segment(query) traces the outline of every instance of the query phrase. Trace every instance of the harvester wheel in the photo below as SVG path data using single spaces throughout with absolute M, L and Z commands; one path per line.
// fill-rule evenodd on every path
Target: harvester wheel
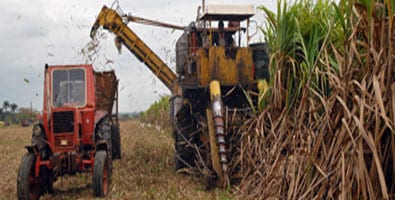
M 178 115 L 177 126 L 174 131 L 175 145 L 176 156 L 175 154 L 175 166 L 176 170 L 195 166 L 194 165 L 194 151 L 190 144 L 195 142 L 194 136 L 189 135 L 194 132 L 195 129 L 193 120 L 188 106 L 184 106 L 177 115 Z
M 175 158 L 176 166 L 176 170 L 179 170 L 184 168 L 188 168 L 189 166 L 193 166 L 193 160 L 194 156 L 193 152 L 189 151 L 184 143 L 185 143 L 185 141 L 183 137 L 178 134 L 181 134 L 176 132 L 178 131 L 175 131 L 175 146 L 176 154 Z
M 36 177 L 35 179 L 34 177 L 35 161 L 35 155 L 32 153 L 28 153 L 23 156 L 21 164 L 19 169 L 17 181 L 17 191 L 18 199 L 34 200 L 39 198 L 41 194 L 40 184 Z
M 121 146 L 120 129 L 119 124 L 114 124 L 116 125 L 112 125 L 111 129 L 112 151 L 112 158 L 115 159 L 121 159 Z
M 101 150 L 96 152 L 95 156 L 93 174 L 93 178 L 92 182 L 93 192 L 94 196 L 101 197 L 103 197 L 107 195 L 109 190 L 109 186 L 111 181 L 111 168 L 110 164 L 111 160 L 110 160 L 107 155 L 107 151 Z

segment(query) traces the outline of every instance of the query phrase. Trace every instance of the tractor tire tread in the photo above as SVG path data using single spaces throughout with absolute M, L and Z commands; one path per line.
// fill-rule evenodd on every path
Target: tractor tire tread
M 107 152 L 103 150 L 99 150 L 101 151 L 97 151 L 95 155 L 94 166 L 93 170 L 92 183 L 93 195 L 97 197 L 102 197 L 106 196 L 109 190 L 110 181 L 111 177 L 111 170 L 109 165 L 109 161 L 110 163 L 112 161 L 108 159 Z M 105 181 L 103 175 L 103 173 L 105 169 L 106 166 L 107 168 L 107 183 L 103 182 Z M 108 184 L 106 189 L 104 184 Z
M 31 198 L 30 193 L 31 193 L 29 185 L 29 176 L 32 172 L 35 162 L 35 155 L 31 153 L 28 153 L 23 156 L 18 173 L 17 180 L 17 191 L 18 199 L 39 199 L 40 194 L 41 192 L 40 191 L 36 191 L 36 196 L 33 196 L 33 198 Z

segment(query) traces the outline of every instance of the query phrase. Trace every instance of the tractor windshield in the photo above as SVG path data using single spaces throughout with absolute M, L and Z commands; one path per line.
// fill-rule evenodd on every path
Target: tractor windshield
M 85 75 L 85 71 L 82 69 L 61 69 L 59 70 L 54 70 L 52 77 L 52 101 L 54 107 L 69 106 L 74 106 L 78 107 L 80 106 L 84 106 L 86 102 L 86 94 Z

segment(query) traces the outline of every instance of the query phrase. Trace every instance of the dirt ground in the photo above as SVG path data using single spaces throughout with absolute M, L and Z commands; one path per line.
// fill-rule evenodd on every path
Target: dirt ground
M 155 127 L 142 126 L 138 120 L 130 120 L 121 123 L 122 153 L 122 160 L 113 162 L 114 167 L 111 190 L 106 199 L 232 199 L 232 197 L 228 192 L 218 189 L 207 191 L 203 183 L 190 176 L 176 173 L 174 170 L 173 141 L 170 133 L 165 131 L 158 131 Z M 26 152 L 24 145 L 30 143 L 32 127 L 11 126 L 0 129 L 0 166 L 4 166 L 0 170 L 0 199 L 16 199 L 16 182 L 19 165 L 22 157 Z M 55 182 L 55 195 L 45 195 L 40 199 L 94 199 L 91 187 L 91 174 L 77 174 L 76 176 L 70 177 L 64 177 Z

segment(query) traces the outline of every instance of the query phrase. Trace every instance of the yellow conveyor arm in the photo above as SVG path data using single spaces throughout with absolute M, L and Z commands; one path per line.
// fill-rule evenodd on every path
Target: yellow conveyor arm
M 95 35 L 97 30 L 101 25 L 105 29 L 106 29 L 113 33 L 117 36 L 116 41 L 121 43 L 125 46 L 142 62 L 174 93 L 177 87 L 176 83 L 177 79 L 177 75 L 169 68 L 165 62 L 161 59 L 148 47 L 146 43 L 141 40 L 127 25 L 124 21 L 122 17 L 114 10 L 103 6 L 103 7 L 96 20 L 91 30 L 90 35 L 92 39 Z

